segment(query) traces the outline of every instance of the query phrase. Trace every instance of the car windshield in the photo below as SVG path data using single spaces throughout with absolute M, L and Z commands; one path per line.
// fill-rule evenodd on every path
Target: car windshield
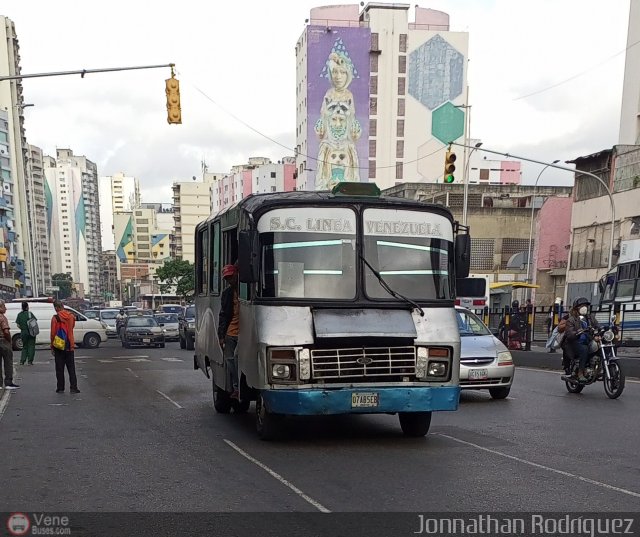
M 456 314 L 460 335 L 461 336 L 482 336 L 491 335 L 491 333 L 484 323 L 474 314 L 465 310 L 456 310 Z
M 115 311 L 103 311 L 100 313 L 101 319 L 106 320 L 115 319 L 119 312 Z
M 451 222 L 442 215 L 426 212 L 375 208 L 364 210 L 364 238 L 365 242 L 364 255 L 366 259 L 378 272 L 391 289 L 410 298 L 420 300 L 450 300 L 452 296 L 452 279 L 450 275 L 451 262 L 453 251 L 453 232 Z M 377 299 L 391 299 L 390 295 L 383 287 L 372 271 L 366 266 L 366 292 L 369 297 Z
M 190 306 L 186 308 L 185 317 L 188 318 L 195 318 L 196 314 L 196 310 L 195 306 Z
M 159 315 L 154 316 L 158 322 L 158 323 L 169 324 L 174 323 L 178 324 L 178 316 L 175 314 L 163 314 Z
M 178 305 L 164 305 L 160 308 L 163 313 L 180 313 L 182 310 L 182 306 Z
M 99 317 L 99 312 L 90 310 L 86 310 L 84 313 L 85 316 L 90 319 L 98 319 Z
M 159 325 L 155 318 L 151 317 L 130 317 L 127 323 L 128 327 L 154 327 Z
M 262 248 L 262 277 L 260 291 L 262 297 L 288 298 L 353 299 L 356 293 L 356 219 L 353 210 L 345 208 L 286 208 L 270 211 L 260 218 L 258 226 Z

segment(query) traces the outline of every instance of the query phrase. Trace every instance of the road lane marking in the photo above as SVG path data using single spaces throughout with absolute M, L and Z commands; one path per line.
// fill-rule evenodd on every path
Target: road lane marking
M 11 396 L 11 390 L 5 390 L 1 398 L 0 396 L 0 420 L 1 420 L 3 416 Z
M 131 368 L 126 368 L 126 370 L 130 372 L 135 378 L 140 378 L 137 374 L 132 371 Z
M 165 358 L 160 358 L 164 361 L 173 362 L 183 362 L 184 360 L 177 358 L 172 357 L 169 357 Z
M 182 406 L 168 396 L 159 390 L 156 390 L 157 394 L 158 393 L 173 404 L 178 408 L 180 409 L 184 408 Z
M 610 490 L 622 493 L 633 497 L 640 498 L 640 493 L 618 487 L 582 476 L 537 463 L 518 457 L 495 450 L 442 433 L 432 433 L 456 442 L 496 455 L 512 460 L 540 469 L 575 479 Z
M 536 372 L 541 372 L 554 374 L 561 375 L 566 374 L 562 371 L 549 370 L 543 369 L 533 368 L 527 367 L 517 366 L 517 369 L 522 370 Z M 629 377 L 624 380 L 627 382 L 636 384 L 640 384 L 640 379 L 636 379 L 635 377 Z
M 110 358 L 117 359 L 123 359 L 142 358 L 149 358 L 149 356 L 147 355 L 127 355 L 125 356 L 113 356 Z
M 128 361 L 136 363 L 143 362 L 150 362 L 151 360 L 144 358 L 133 358 Z
M 115 361 L 113 360 L 103 359 L 99 359 L 98 362 L 103 363 L 115 363 Z
M 321 512 L 326 513 L 330 513 L 331 511 L 299 489 L 294 485 L 279 474 L 264 464 L 247 453 L 233 442 L 224 438 L 224 442 L 245 458 L 265 471 L 281 483 L 290 489 Z

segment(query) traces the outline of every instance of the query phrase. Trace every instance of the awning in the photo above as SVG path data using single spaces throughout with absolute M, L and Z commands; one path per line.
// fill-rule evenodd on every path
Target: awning
M 513 289 L 527 288 L 536 289 L 540 287 L 539 285 L 522 282 L 518 282 L 512 281 L 514 282 L 498 282 L 490 283 L 490 290 L 499 289 L 504 289 L 510 287 Z

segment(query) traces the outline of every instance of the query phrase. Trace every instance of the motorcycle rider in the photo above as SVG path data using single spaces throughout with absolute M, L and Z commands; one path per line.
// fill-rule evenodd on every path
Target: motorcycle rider
M 511 307 L 510 320 L 507 327 L 506 316 L 501 319 L 498 329 L 502 339 L 508 348 L 512 348 L 510 344 L 512 340 L 518 342 L 518 347 L 520 346 L 521 342 L 525 340 L 526 334 L 526 313 L 520 311 L 520 306 L 518 300 L 513 300 Z
M 599 328 L 599 324 L 593 315 L 589 313 L 590 301 L 584 297 L 580 297 L 575 300 L 566 323 L 565 336 L 566 344 L 570 346 L 574 357 L 579 360 L 578 379 L 579 384 L 587 382 L 585 375 L 585 370 L 589 362 L 589 345 L 592 339 L 591 330 Z

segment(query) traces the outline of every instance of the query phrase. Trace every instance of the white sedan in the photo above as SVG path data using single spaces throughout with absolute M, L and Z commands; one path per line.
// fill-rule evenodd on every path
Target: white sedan
M 492 399 L 503 399 L 508 396 L 513 382 L 515 368 L 511 354 L 502 342 L 494 336 L 484 323 L 472 312 L 464 308 L 456 307 L 457 317 L 461 339 L 460 386 L 464 389 L 488 389 Z

